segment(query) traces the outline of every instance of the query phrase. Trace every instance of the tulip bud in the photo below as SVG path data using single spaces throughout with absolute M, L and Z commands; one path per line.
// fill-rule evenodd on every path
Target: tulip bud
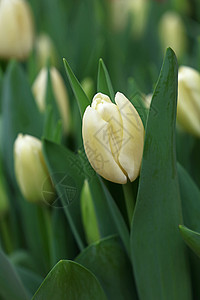
M 200 73 L 193 69 L 189 67 L 183 66 L 179 68 L 178 79 L 178 95 L 177 116 L 177 120 L 181 127 L 186 131 L 196 136 L 200 137 Z
M 43 192 L 45 192 L 45 201 L 50 202 L 54 199 L 54 190 L 42 152 L 42 145 L 40 140 L 32 136 L 19 134 L 14 144 L 14 161 L 16 178 L 24 198 L 31 202 L 38 202 L 43 200 Z
M 187 44 L 187 40 L 186 35 L 184 23 L 182 21 L 180 16 L 174 12 L 167 11 L 162 17 L 159 24 L 159 33 L 161 44 L 164 52 L 166 48 L 171 47 L 175 52 L 178 58 L 182 56 L 185 52 Z
M 59 109 L 63 124 L 63 128 L 65 132 L 68 132 L 69 128 L 69 121 L 70 116 L 69 109 L 69 103 L 68 96 L 64 81 L 63 80 L 61 76 L 55 67 L 50 68 L 50 74 L 53 92 Z M 46 90 L 47 86 L 48 72 L 47 68 L 43 68 L 38 75 L 34 82 L 32 87 L 32 91 L 39 109 L 43 113 L 45 109 L 45 100 Z
M 32 50 L 34 34 L 33 33 L 33 23 L 32 16 L 29 5 L 26 1 L 22 0 L 1 0 L 0 3 L 0 57 L 6 59 L 15 58 L 21 60 L 27 58 L 31 50 Z
M 56 65 L 57 61 L 56 56 L 56 51 L 53 43 L 49 36 L 45 34 L 42 34 L 38 37 L 37 37 L 35 45 L 36 50 L 36 54 L 37 62 L 40 68 L 43 67 L 45 67 L 48 60 L 49 60 L 51 65 Z
M 111 3 L 111 14 L 113 25 L 116 30 L 123 30 L 125 27 L 129 19 L 130 18 L 132 25 L 132 30 L 135 36 L 141 36 L 144 31 L 147 19 L 148 8 L 149 6 L 149 1 L 147 0 L 112 0 Z
M 89 105 L 86 109 L 83 118 L 83 124 L 82 129 L 83 141 L 86 154 L 90 163 L 97 173 L 106 179 L 118 183 L 125 184 L 127 180 L 134 181 L 139 174 L 143 152 L 144 136 L 144 127 L 139 114 L 131 103 L 123 94 L 118 92 L 115 96 L 115 103 L 117 104 L 112 103 L 109 97 L 101 93 L 96 94 L 93 99 L 91 107 Z
M 97 220 L 95 212 L 95 210 L 92 198 L 90 191 L 88 182 L 86 181 L 85 180 L 81 194 L 81 208 L 83 224 L 87 242 L 90 244 L 100 239 L 100 235 L 98 227 Z

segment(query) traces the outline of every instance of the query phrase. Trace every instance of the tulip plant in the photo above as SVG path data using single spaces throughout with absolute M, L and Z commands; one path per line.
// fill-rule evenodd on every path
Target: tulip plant
M 200 75 L 197 64 L 198 58 L 194 52 L 189 60 L 186 22 L 177 11 L 187 10 L 187 5 L 180 5 L 180 1 L 171 1 L 170 5 L 161 1 L 101 0 L 65 1 L 42 1 L 36 5 L 34 0 L 0 0 L 0 223 L 0 300 L 194 300 L 200 299 Z M 160 24 L 156 39 L 151 27 L 156 29 L 154 7 L 162 9 L 156 24 Z M 41 32 L 34 38 L 34 30 L 47 28 L 51 35 Z M 33 15 L 37 16 L 38 25 L 34 28 Z M 173 11 L 163 10 L 164 6 L 173 6 Z M 100 55 L 105 51 L 106 65 Z M 152 87 L 149 95 L 144 87 Z M 92 9 L 98 12 L 93 20 Z M 76 3 L 80 3 L 80 10 L 76 11 Z M 150 44 L 154 44 L 154 51 L 151 50 Z M 34 14 L 29 10 L 34 7 Z

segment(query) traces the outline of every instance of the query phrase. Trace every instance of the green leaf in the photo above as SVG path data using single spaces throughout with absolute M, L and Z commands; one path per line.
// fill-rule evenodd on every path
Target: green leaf
M 42 277 L 26 268 L 17 266 L 19 267 L 16 267 L 16 270 L 18 274 L 24 285 L 28 291 L 30 296 L 30 299 L 34 294 L 37 289 L 38 289 L 41 284 L 43 280 L 43 278 Z
M 97 87 L 97 91 L 107 95 L 111 98 L 112 101 L 114 101 L 114 92 L 111 81 L 109 74 L 105 65 L 102 58 L 101 60 L 100 58 L 99 63 L 98 72 Z
M 182 203 L 184 224 L 189 228 L 198 232 L 200 232 L 200 191 L 192 179 L 183 167 L 179 164 L 177 164 L 178 169 L 179 181 L 180 191 Z M 200 284 L 199 286 L 200 278 L 200 261 L 198 257 L 192 252 L 189 253 L 191 267 L 192 279 L 195 299 L 200 299 Z
M 63 260 L 58 263 L 50 272 L 32 299 L 33 300 L 38 300 L 51 299 L 62 300 L 66 299 L 75 300 L 87 300 L 91 299 L 96 300 L 106 300 L 105 295 L 98 281 L 94 275 L 88 270 L 79 264 L 72 261 L 65 261 Z
M 29 134 L 40 138 L 42 133 L 42 128 L 43 124 L 42 117 L 39 112 L 36 105 L 35 101 L 32 95 L 31 90 L 24 73 L 20 66 L 15 62 L 11 62 L 8 68 L 6 73 L 5 78 L 3 85 L 3 101 L 2 108 L 3 112 L 2 129 L 2 137 L 3 159 L 6 165 L 6 168 L 14 182 L 15 180 L 14 174 L 13 159 L 13 143 L 16 138 L 18 133 Z
M 73 91 L 78 104 L 81 116 L 83 116 L 85 110 L 88 105 L 90 105 L 90 102 L 84 91 L 81 86 L 79 82 L 75 76 L 68 63 L 66 60 L 67 59 L 63 59 L 64 64 L 67 75 Z
M 19 300 L 28 300 L 29 298 L 25 289 L 22 283 L 13 266 L 8 259 L 4 253 L 0 250 L 0 294 L 3 298 L 5 300 L 14 300 L 12 299 Z
M 79 152 L 79 156 L 82 164 L 82 173 L 88 181 L 89 185 L 89 190 L 91 194 L 93 201 L 97 220 L 99 232 L 101 237 L 102 238 L 112 234 L 116 234 L 117 233 L 117 229 L 115 223 L 115 222 L 112 217 L 112 214 L 109 208 L 108 199 L 102 187 L 99 177 L 91 166 L 86 156 L 85 152 L 80 150 Z
M 134 79 L 133 78 L 129 78 L 128 85 L 128 92 L 130 96 L 128 98 L 133 105 L 136 109 L 142 120 L 145 129 L 148 113 L 148 108 L 145 107 L 145 95 L 141 93 Z M 156 115 L 156 110 L 155 113 Z
M 180 191 L 182 203 L 183 211 L 183 217 L 184 223 L 185 225 L 193 230 L 200 232 L 200 217 L 199 219 L 200 213 L 200 191 L 190 176 L 182 166 L 181 166 L 178 162 L 177 167 L 179 178 Z
M 200 233 L 194 231 L 189 229 L 186 227 L 182 225 L 179 226 L 179 227 L 182 237 L 185 242 L 198 257 L 200 257 Z
M 100 180 L 103 191 L 104 191 L 107 202 L 107 204 L 110 210 L 111 214 L 116 226 L 119 236 L 120 236 L 128 255 L 130 256 L 130 241 L 129 232 L 126 224 L 122 216 L 120 211 L 112 197 L 102 180 Z
M 180 299 L 185 300 L 191 299 L 191 285 L 185 246 L 180 236 L 178 225 L 182 223 L 182 215 L 176 166 L 175 145 L 176 100 L 177 98 L 177 64 L 174 52 L 169 48 L 166 53 L 164 63 L 154 93 L 150 109 L 146 127 L 146 132 L 144 149 L 137 200 L 131 228 L 131 248 L 132 260 L 136 281 L 137 289 L 141 300 L 169 299 L 174 300 Z M 155 116 L 155 109 L 157 113 Z
M 66 148 L 60 145 L 54 143 L 50 141 L 44 140 L 43 143 L 43 150 L 45 158 L 50 174 L 52 180 L 54 184 L 58 195 L 55 200 L 51 205 L 54 207 L 62 207 L 64 210 L 69 223 L 77 243 L 80 249 L 84 248 L 84 235 L 83 228 L 81 220 L 80 201 L 80 194 L 83 184 L 84 178 L 80 170 L 81 163 L 78 156 Z
M 131 266 L 123 247 L 119 241 L 118 237 L 112 236 L 101 240 L 91 245 L 82 252 L 75 260 L 90 270 L 97 277 L 103 288 L 106 294 L 108 299 L 123 300 L 131 300 L 138 299 L 137 297 Z
M 66 217 L 64 213 L 64 211 L 55 208 L 52 212 L 52 223 L 53 233 L 52 246 L 53 252 L 52 254 L 53 260 L 52 262 L 54 266 L 56 263 L 62 259 L 73 259 L 76 255 L 77 252 L 78 254 L 78 249 L 69 224 Z

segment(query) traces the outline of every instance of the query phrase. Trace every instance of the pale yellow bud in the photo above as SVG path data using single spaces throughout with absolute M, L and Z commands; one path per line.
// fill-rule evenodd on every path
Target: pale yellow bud
M 15 58 L 21 60 L 27 58 L 29 54 L 32 49 L 34 36 L 33 29 L 33 21 L 31 12 L 28 3 L 24 0 L 0 0 L 0 57 L 6 59 Z
M 83 118 L 83 124 L 82 129 L 83 141 L 86 154 L 90 163 L 97 173 L 106 179 L 118 183 L 125 184 L 127 180 L 134 181 L 139 174 L 143 152 L 144 136 L 144 127 L 139 114 L 131 103 L 123 94 L 118 92 L 115 96 L 115 103 L 117 104 L 112 103 L 109 97 L 101 93 L 96 94 L 93 99 L 91 107 L 89 105 L 86 109 Z
M 135 36 L 141 36 L 145 28 L 146 23 L 147 19 L 147 15 L 149 6 L 149 0 L 112 0 L 111 3 L 111 15 L 113 23 L 114 28 L 117 30 L 123 30 L 127 24 L 129 18 L 132 24 L 132 30 Z
M 183 66 L 179 68 L 178 79 L 178 97 L 177 116 L 177 120 L 181 127 L 186 131 L 196 136 L 200 137 L 200 73 L 189 67 Z
M 53 42 L 49 36 L 45 34 L 41 34 L 41 35 L 37 37 L 35 45 L 36 53 L 36 57 L 39 67 L 45 67 L 47 63 L 48 60 L 50 60 L 51 65 L 53 65 L 55 66 L 57 62 L 56 57 L 56 51 Z
M 182 56 L 185 53 L 187 45 L 187 40 L 185 28 L 184 24 L 181 18 L 178 14 L 174 12 L 169 11 L 167 12 L 162 15 L 159 25 L 159 33 L 161 45 L 163 49 L 163 51 L 166 51 L 166 48 L 171 47 L 174 51 L 176 55 L 178 58 Z
M 69 128 L 70 119 L 68 94 L 66 89 L 65 84 L 60 74 L 56 68 L 52 67 L 50 70 L 50 74 L 53 92 L 56 101 L 59 109 L 63 124 L 63 128 L 65 132 L 68 132 Z M 47 86 L 48 72 L 47 68 L 43 68 L 38 75 L 34 82 L 32 87 L 32 91 L 39 109 L 40 109 L 41 113 L 45 111 L 45 100 L 46 90 Z
M 47 202 L 51 202 L 54 198 L 54 189 L 51 181 L 49 175 L 47 167 L 43 156 L 42 149 L 42 145 L 40 140 L 32 136 L 19 134 L 14 144 L 14 161 L 16 178 L 22 193 L 25 199 L 31 202 L 39 202 L 44 200 Z

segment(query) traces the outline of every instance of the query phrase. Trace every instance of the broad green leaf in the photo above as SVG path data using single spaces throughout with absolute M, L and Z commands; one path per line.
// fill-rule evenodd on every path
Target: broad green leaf
M 180 191 L 182 203 L 184 224 L 189 228 L 195 231 L 200 232 L 200 191 L 192 179 L 183 167 L 179 164 L 177 164 L 178 169 L 179 181 Z M 196 298 L 194 299 L 200 299 L 200 284 L 199 286 L 200 279 L 200 261 L 198 257 L 192 252 L 190 252 L 190 258 L 192 278 L 193 284 L 194 294 Z
M 100 58 L 99 63 L 98 72 L 97 87 L 97 91 L 107 95 L 111 98 L 112 101 L 114 101 L 114 92 L 111 81 L 109 74 L 105 65 L 102 58 L 101 60 Z
M 83 184 L 84 178 L 82 174 L 81 162 L 78 156 L 66 148 L 62 146 L 46 140 L 44 140 L 43 145 L 43 150 L 45 157 L 46 162 L 50 173 L 51 178 L 54 184 L 58 195 L 55 195 L 55 200 L 50 206 L 63 208 L 67 217 L 69 223 L 77 243 L 81 250 L 84 246 L 84 241 L 83 236 L 84 236 L 82 223 L 81 223 L 80 200 L 80 193 Z
M 11 300 L 15 299 L 16 300 L 28 300 L 29 298 L 24 286 L 23 285 L 13 266 L 10 262 L 9 260 L 4 253 L 0 250 L 0 296 L 5 300 Z
M 103 288 L 108 298 L 108 299 L 123 300 L 131 300 L 138 299 L 136 291 L 132 272 L 131 265 L 121 244 L 118 237 L 112 236 L 101 240 L 91 245 L 82 252 L 75 260 L 90 270 L 97 277 Z
M 29 134 L 40 138 L 42 133 L 42 118 L 38 110 L 34 99 L 32 95 L 31 90 L 24 73 L 20 66 L 15 62 L 11 62 L 9 66 L 5 75 L 5 79 L 3 85 L 3 101 L 2 108 L 3 112 L 2 129 L 2 137 L 3 159 L 6 165 L 7 170 L 14 181 L 13 158 L 13 144 L 16 137 L 18 133 Z
M 85 110 L 88 105 L 90 105 L 90 102 L 84 91 L 81 86 L 79 82 L 75 76 L 68 63 L 66 60 L 67 59 L 63 59 L 64 64 L 67 75 L 73 91 L 77 101 L 79 108 L 81 116 L 83 116 Z
M 200 256 L 200 233 L 194 231 L 182 225 L 179 226 L 179 227 L 182 237 L 185 242 L 192 250 L 199 258 Z
M 105 295 L 98 281 L 94 275 L 88 270 L 79 264 L 72 261 L 63 260 L 58 263 L 50 272 L 47 276 L 38 290 L 32 299 L 33 300 L 55 299 L 58 300 L 70 299 L 71 300 L 87 300 L 91 299 L 96 300 L 106 300 Z
M 176 171 L 175 138 L 176 105 L 177 93 L 177 64 L 174 52 L 169 48 L 166 53 L 164 63 L 154 93 L 147 121 L 143 160 L 141 169 L 139 187 L 136 205 L 132 223 L 131 234 L 131 246 L 132 262 L 136 280 L 137 289 L 141 300 L 169 299 L 174 300 L 180 299 L 185 300 L 191 299 L 191 285 L 185 246 L 180 236 L 178 225 L 183 223 L 182 217 L 181 202 L 179 192 L 177 170 Z M 157 114 L 153 113 L 156 109 Z

